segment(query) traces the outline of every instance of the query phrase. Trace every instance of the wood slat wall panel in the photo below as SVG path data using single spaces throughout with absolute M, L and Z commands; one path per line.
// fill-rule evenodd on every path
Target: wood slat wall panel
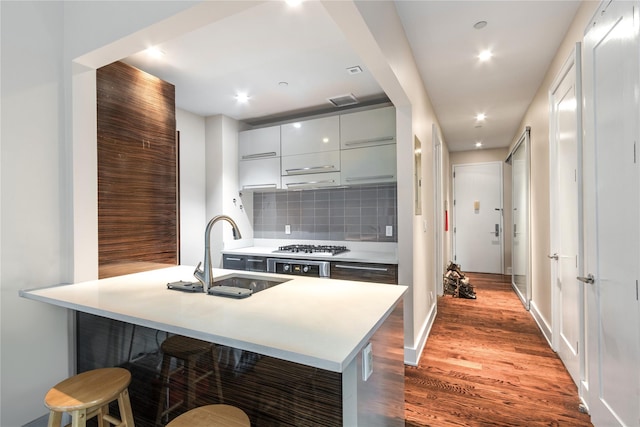
M 176 139 L 175 98 L 175 86 L 120 62 L 97 69 L 98 214 L 99 278 L 146 270 L 151 265 L 163 266 L 178 264 L 177 144 Z

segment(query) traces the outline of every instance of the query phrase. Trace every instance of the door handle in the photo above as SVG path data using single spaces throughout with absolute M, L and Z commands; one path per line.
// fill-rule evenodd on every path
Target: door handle
M 499 237 L 500 233 L 500 231 L 499 224 L 495 224 L 495 237 Z
M 550 259 L 556 260 L 556 262 L 559 258 L 558 254 L 556 253 L 552 254 L 554 255 L 548 255 L 546 256 Z
M 595 282 L 595 278 L 592 274 L 588 274 L 586 277 L 582 277 L 580 276 L 576 277 L 576 279 L 584 283 L 590 284 L 594 284 Z

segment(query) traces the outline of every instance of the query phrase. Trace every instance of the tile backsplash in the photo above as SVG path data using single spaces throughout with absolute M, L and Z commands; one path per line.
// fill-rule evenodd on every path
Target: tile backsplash
M 396 184 L 380 184 L 382 185 L 344 188 L 277 192 L 254 192 L 253 197 L 254 238 L 262 238 L 350 241 L 385 242 L 397 242 L 397 191 Z M 392 226 L 391 236 L 386 236 L 387 226 Z M 290 234 L 285 233 L 286 226 L 290 227 Z

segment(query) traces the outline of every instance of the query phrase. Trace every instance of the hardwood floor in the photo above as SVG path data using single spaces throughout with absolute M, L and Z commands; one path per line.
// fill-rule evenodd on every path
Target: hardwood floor
M 512 289 L 507 275 L 467 274 L 478 293 L 476 301 L 445 296 L 438 301 L 438 313 L 418 367 L 405 367 L 405 404 L 406 426 L 413 427 L 433 426 L 592 426 L 589 415 L 580 412 L 577 389 L 559 358 L 551 349 L 529 313 L 524 308 Z

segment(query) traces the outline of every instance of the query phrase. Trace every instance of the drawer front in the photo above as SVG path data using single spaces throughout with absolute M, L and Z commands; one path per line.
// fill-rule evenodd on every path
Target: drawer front
M 390 284 L 398 284 L 398 269 L 396 264 L 380 264 L 364 263 L 342 262 L 331 262 L 330 278 L 334 279 L 349 280 L 371 282 Z
M 242 270 L 246 270 L 246 256 L 240 255 L 229 255 L 223 254 L 223 269 Z

